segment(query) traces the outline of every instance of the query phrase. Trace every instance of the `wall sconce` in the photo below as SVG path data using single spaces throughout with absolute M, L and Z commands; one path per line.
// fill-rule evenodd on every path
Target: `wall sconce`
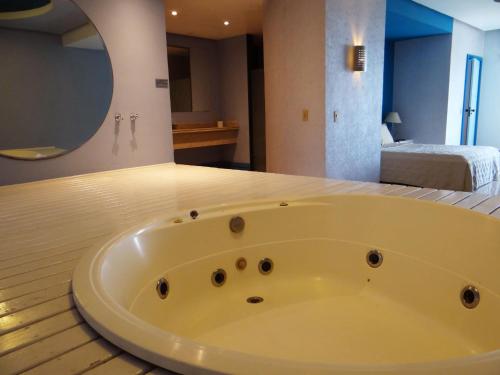
M 366 72 L 367 68 L 367 59 L 366 46 L 354 46 L 353 49 L 353 71 L 358 72 Z

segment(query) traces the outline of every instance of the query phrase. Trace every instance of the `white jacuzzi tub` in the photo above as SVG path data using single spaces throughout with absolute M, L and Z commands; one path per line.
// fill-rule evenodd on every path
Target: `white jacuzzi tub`
M 128 231 L 85 255 L 75 271 L 73 289 L 78 308 L 86 320 L 107 339 L 138 357 L 179 373 L 306 374 L 500 374 L 500 220 L 459 208 L 409 199 L 375 196 L 340 195 L 292 202 L 264 202 L 196 209 L 198 216 L 194 220 L 188 211 L 169 216 Z

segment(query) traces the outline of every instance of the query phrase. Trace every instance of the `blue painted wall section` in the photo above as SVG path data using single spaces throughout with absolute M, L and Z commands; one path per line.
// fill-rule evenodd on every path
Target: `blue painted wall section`
M 391 40 L 386 39 L 385 44 L 384 74 L 383 97 L 383 105 L 382 112 L 383 120 L 387 114 L 393 110 L 393 93 L 394 89 L 393 85 L 394 77 L 394 56 L 395 42 Z
M 411 0 L 387 0 L 385 57 L 384 76 L 383 107 L 383 116 L 392 111 L 393 95 L 394 46 L 395 41 L 401 40 L 447 34 L 453 33 L 453 19 L 450 17 L 414 2 Z

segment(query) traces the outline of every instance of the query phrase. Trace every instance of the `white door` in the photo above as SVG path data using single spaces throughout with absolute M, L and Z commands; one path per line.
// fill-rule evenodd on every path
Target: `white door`
M 469 55 L 467 58 L 467 63 L 464 102 L 462 132 L 462 139 L 461 144 L 466 145 L 476 145 L 477 126 L 480 85 L 482 63 L 481 58 Z

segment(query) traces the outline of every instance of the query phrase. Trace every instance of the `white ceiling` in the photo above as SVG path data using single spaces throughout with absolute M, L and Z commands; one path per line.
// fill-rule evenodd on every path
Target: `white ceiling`
M 500 29 L 500 3 L 496 2 L 493 0 L 412 0 L 416 2 L 440 12 L 485 31 Z
M 262 8 L 263 0 L 164 0 L 165 4 L 167 32 L 171 33 L 194 36 L 211 39 L 222 39 L 247 34 L 258 34 L 262 32 Z M 176 10 L 179 14 L 175 17 L 170 14 L 171 10 Z M 222 24 L 226 20 L 230 21 L 230 25 L 226 27 Z

